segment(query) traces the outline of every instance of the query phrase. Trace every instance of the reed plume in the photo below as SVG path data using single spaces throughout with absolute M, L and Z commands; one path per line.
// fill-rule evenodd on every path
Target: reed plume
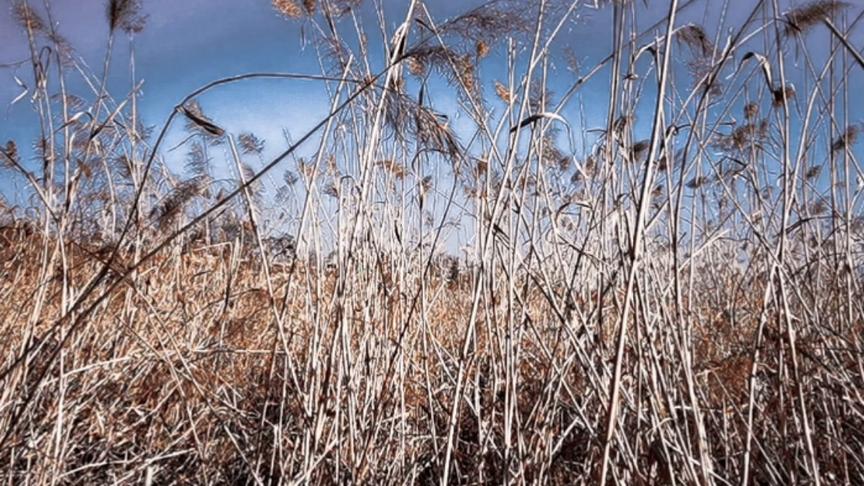
M 815 26 L 821 23 L 826 18 L 830 18 L 849 6 L 846 2 L 834 0 L 814 0 L 790 11 L 786 13 L 784 18 L 786 23 L 785 35 L 802 35 Z

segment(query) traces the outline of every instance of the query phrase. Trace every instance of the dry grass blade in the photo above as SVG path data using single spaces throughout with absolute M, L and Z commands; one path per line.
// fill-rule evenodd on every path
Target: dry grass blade
M 831 20 L 825 17 L 824 21 L 834 36 L 843 44 L 846 49 L 854 58 L 862 70 L 864 68 L 864 56 L 850 44 L 846 35 L 843 35 L 831 21 Z
M 771 69 L 771 65 L 767 58 L 761 54 L 752 51 L 746 53 L 742 58 L 737 70 L 736 71 L 740 71 L 749 60 L 754 59 L 758 62 L 763 73 L 763 77 L 769 90 L 774 91 L 774 86 Z
M 686 186 L 691 189 L 697 189 L 703 186 L 708 180 L 705 176 L 696 176 L 687 182 Z
M 225 133 L 223 129 L 216 125 L 210 120 L 198 109 L 193 106 L 184 106 L 179 107 L 180 112 L 195 126 L 207 133 L 215 137 L 222 137 Z
M 549 112 L 544 112 L 531 115 L 522 120 L 519 124 L 511 128 L 510 131 L 511 133 L 516 131 L 521 128 L 535 123 L 541 120 L 546 119 L 557 121 L 563 124 L 569 128 L 569 123 L 561 116 L 555 113 Z

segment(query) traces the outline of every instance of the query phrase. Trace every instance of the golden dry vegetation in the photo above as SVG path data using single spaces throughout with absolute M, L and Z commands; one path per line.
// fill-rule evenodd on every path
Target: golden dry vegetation
M 108 93 L 107 74 L 126 61 L 113 43 L 146 29 L 146 1 L 107 1 L 108 47 L 101 70 L 85 63 L 65 38 L 48 2 L 14 0 L 10 9 L 29 45 L 35 82 L 27 83 L 38 139 L 23 157 L 25 141 L 8 140 L 0 153 L 1 170 L 28 187 L 22 206 L 0 198 L 0 476 L 5 484 L 859 484 L 864 482 L 864 309 L 859 131 L 850 97 L 864 65 L 852 34 L 863 15 L 861 7 L 827 0 L 791 6 L 770 1 L 718 2 L 724 12 L 746 6 L 749 17 L 717 31 L 681 19 L 706 5 L 698 0 L 648 1 L 663 17 L 653 26 L 635 21 L 639 1 L 494 0 L 448 19 L 436 19 L 421 0 L 392 4 L 349 0 L 271 2 L 286 22 L 302 22 L 322 68 L 320 73 L 243 73 L 209 83 L 178 101 L 165 124 L 150 127 L 139 118 L 137 78 L 126 93 Z M 282 142 L 226 129 L 198 100 L 209 92 L 262 79 L 319 84 L 330 98 L 329 114 L 310 131 Z M 551 81 L 568 26 L 584 13 L 610 12 L 613 51 L 594 66 L 571 66 L 564 81 Z M 602 119 L 586 121 L 584 85 L 604 91 Z M 435 108 L 443 85 L 470 129 L 454 128 L 455 115 Z M 361 25 L 355 13 L 366 7 L 396 26 Z M 368 51 L 372 39 L 385 38 L 383 60 Z M 495 62 L 507 74 L 490 80 L 484 67 Z M 74 94 L 65 83 L 83 78 L 88 89 Z M 813 38 L 822 39 L 829 53 L 815 52 Z

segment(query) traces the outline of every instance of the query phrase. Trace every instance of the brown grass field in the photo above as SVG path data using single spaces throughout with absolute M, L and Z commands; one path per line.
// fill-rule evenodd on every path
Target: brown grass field
M 827 0 L 813 2 L 668 0 L 664 1 L 492 0 L 446 20 L 431 15 L 425 1 L 273 0 L 274 14 L 303 25 L 321 72 L 242 73 L 207 84 L 178 102 L 164 123 L 150 127 L 140 118 L 136 71 L 126 92 L 108 93 L 108 73 L 133 65 L 135 47 L 111 49 L 146 28 L 146 0 L 109 0 L 105 63 L 85 64 L 62 34 L 63 19 L 53 19 L 50 1 L 12 0 L 10 10 L 31 50 L 24 65 L 37 140 L 10 140 L 0 147 L 0 176 L 20 180 L 24 195 L 0 198 L 0 482 L 8 484 L 864 484 L 864 330 L 862 172 L 856 87 L 862 83 L 861 5 Z M 265 79 L 318 85 L 330 100 L 329 113 L 310 131 L 279 142 L 228 130 L 198 102 L 205 94 Z M 594 65 L 570 67 L 564 83 L 552 80 L 567 62 L 563 31 L 583 12 L 609 12 L 613 50 Z M 683 19 L 708 9 L 742 9 L 740 22 L 706 27 Z M 451 114 L 434 107 L 443 86 L 457 102 Z M 635 19 L 643 7 L 664 15 L 653 26 Z M 359 9 L 371 9 L 388 23 L 362 25 Z M 605 92 L 598 120 L 596 97 L 584 99 L 584 86 Z M 489 77 L 483 63 L 497 63 L 501 77 Z M 380 41 L 383 56 L 367 48 Z

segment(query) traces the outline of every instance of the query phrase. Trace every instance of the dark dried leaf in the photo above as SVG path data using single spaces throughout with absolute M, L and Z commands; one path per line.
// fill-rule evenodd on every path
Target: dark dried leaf
M 181 106 L 180 109 L 186 118 L 190 121 L 192 125 L 199 128 L 205 132 L 216 137 L 222 137 L 225 133 L 223 129 L 217 126 L 204 115 L 197 106 L 197 104 L 193 104 L 189 106 Z

